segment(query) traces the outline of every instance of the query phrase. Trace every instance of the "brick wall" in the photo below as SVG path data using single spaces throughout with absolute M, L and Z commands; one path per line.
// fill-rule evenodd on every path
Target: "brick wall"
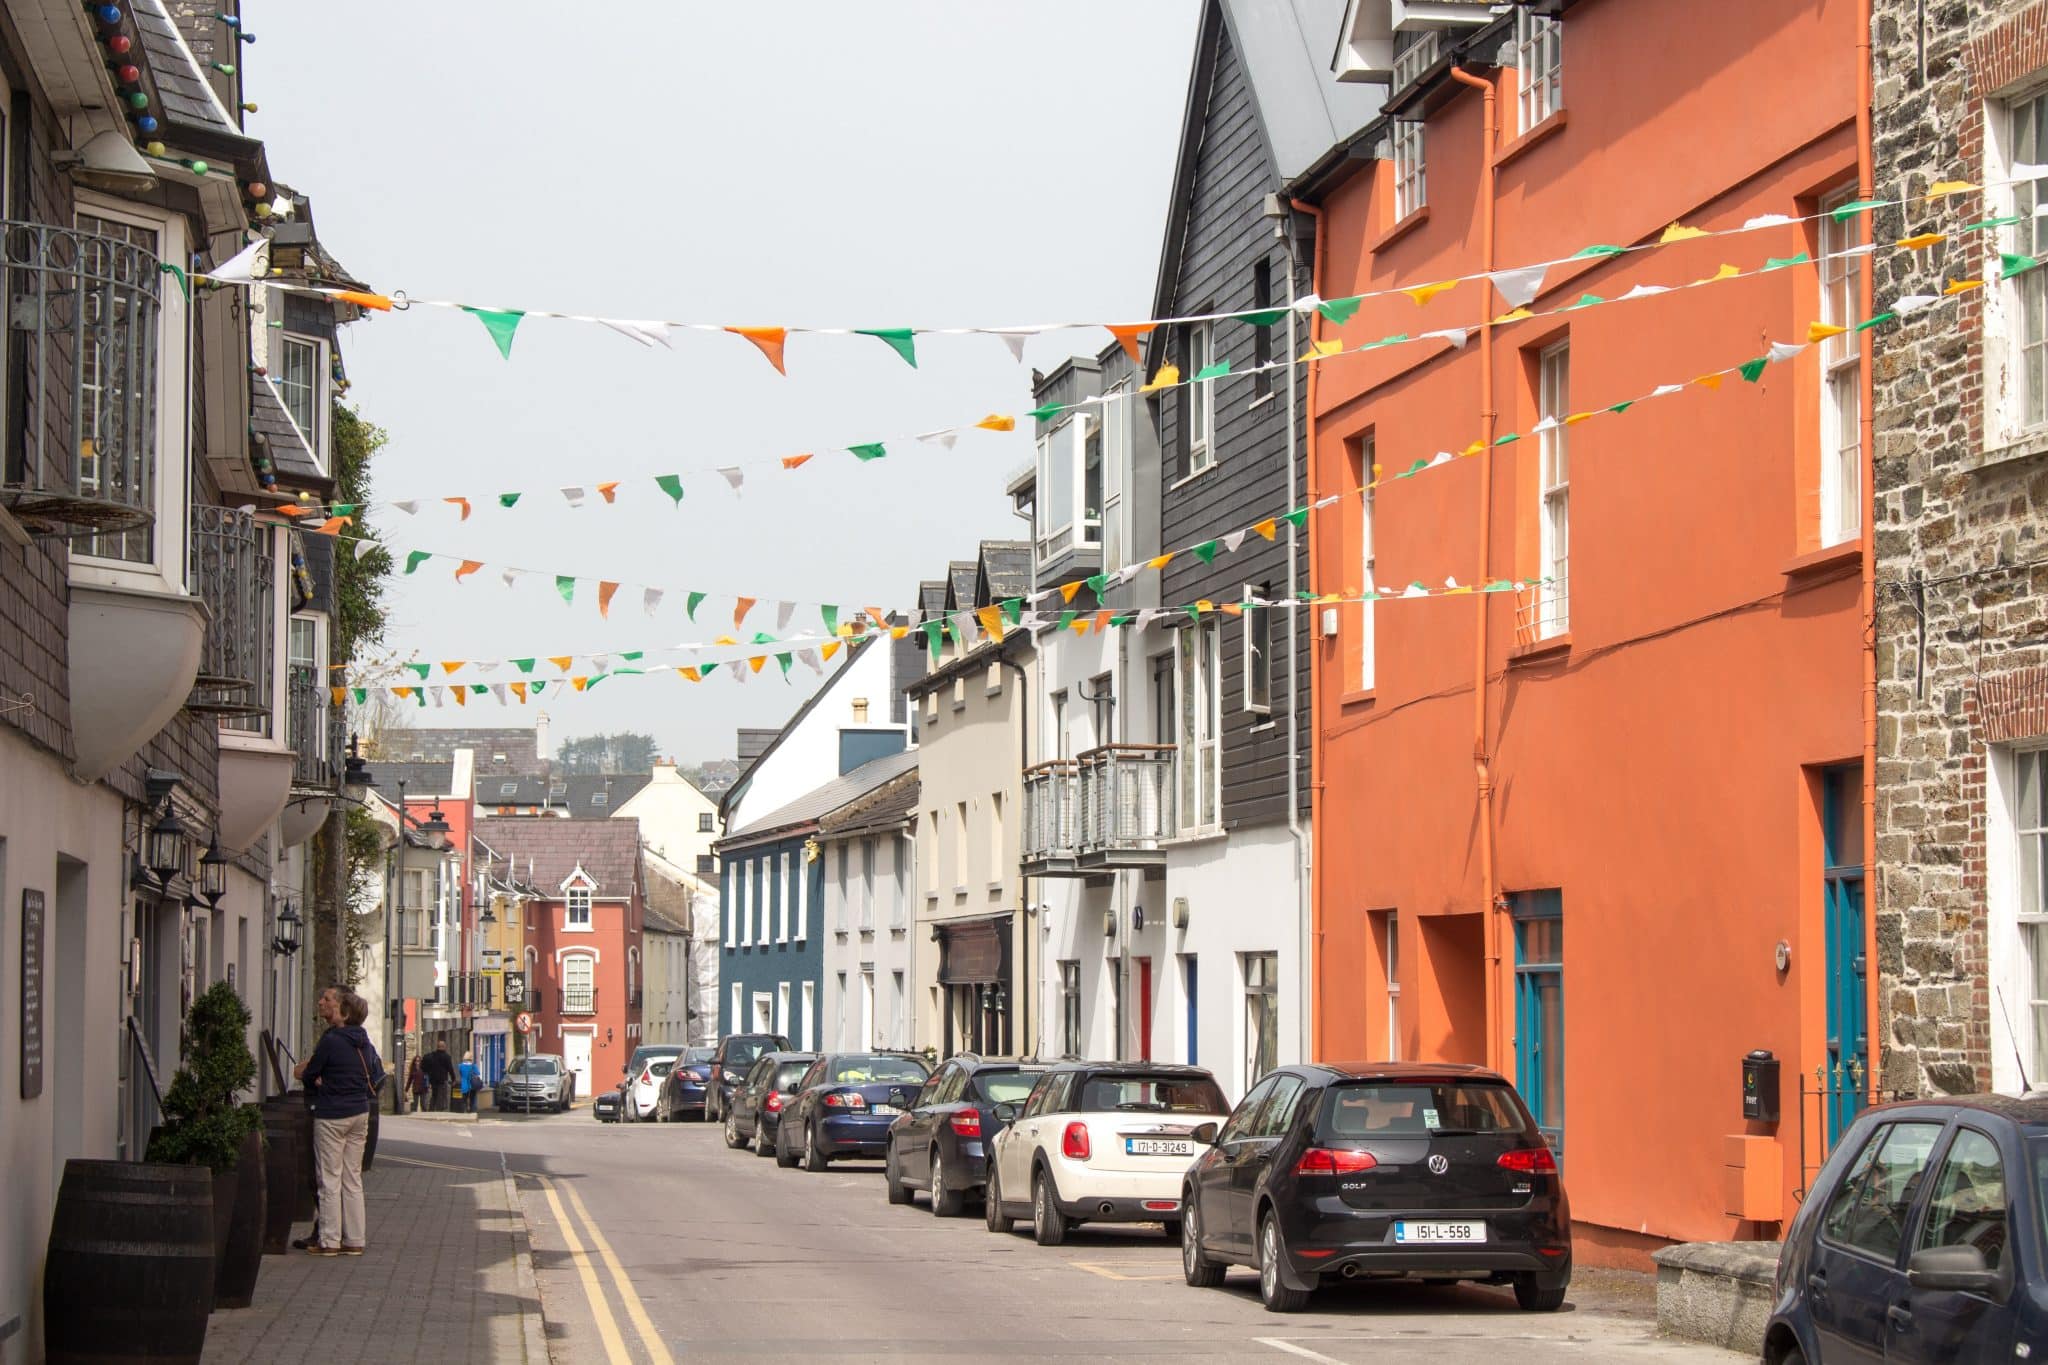
M 1878 713 L 1875 912 L 1881 1088 L 1916 1093 L 1959 1093 L 1990 1088 L 1990 1000 L 1986 946 L 1986 744 L 2042 735 L 2040 698 L 2048 687 L 2048 569 L 2003 569 L 2048 557 L 2048 455 L 1986 460 L 1983 298 L 1972 294 L 1909 325 L 1878 328 L 1873 334 Z M 1873 6 L 1873 137 L 1877 198 L 1912 198 L 1912 207 L 1873 215 L 1875 241 L 1955 228 L 1985 216 L 1983 198 L 1972 193 L 1929 203 L 1921 197 L 1933 181 L 1983 178 L 1986 96 L 2048 67 L 2048 0 L 1935 0 L 1876 0 Z M 1877 305 L 1911 292 L 1939 293 L 1947 279 L 1996 273 L 1996 251 L 1986 235 L 1969 237 L 1969 254 L 1948 245 L 1913 253 L 1882 249 L 1871 258 Z

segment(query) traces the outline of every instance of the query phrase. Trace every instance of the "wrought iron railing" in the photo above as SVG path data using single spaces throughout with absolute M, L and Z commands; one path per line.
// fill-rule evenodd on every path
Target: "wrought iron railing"
M 560 1012 L 565 1015 L 590 1015 L 596 1013 L 597 990 L 593 985 L 583 987 L 565 987 L 560 989 Z
M 1024 820 L 1021 835 L 1021 858 L 1026 864 L 1073 858 L 1076 845 L 1078 805 L 1078 763 L 1064 759 L 1034 765 L 1025 771 L 1023 787 Z
M 320 667 L 294 664 L 288 670 L 287 692 L 288 742 L 295 755 L 293 786 L 296 791 L 329 793 L 337 790 L 344 746 L 342 709 L 331 704 L 331 693 Z
M 191 588 L 210 610 L 200 670 L 187 706 L 190 710 L 220 715 L 234 728 L 267 735 L 271 727 L 271 681 L 274 664 L 276 625 L 273 614 L 275 566 L 268 529 L 258 524 L 251 513 L 225 507 L 198 505 L 191 510 Z
M 1527 583 L 1517 589 L 1516 643 L 1522 645 L 1533 644 L 1570 631 L 1568 560 L 1560 557 L 1550 568 L 1549 576 Z
M 1083 753 L 1079 759 L 1079 816 L 1076 843 L 1081 851 L 1150 851 L 1174 832 L 1174 745 L 1123 744 L 1104 746 Z
M 6 274 L 8 332 L 21 338 L 23 367 L 13 372 L 24 386 L 25 426 L 20 443 L 8 442 L 0 463 L 0 503 L 34 535 L 54 537 L 107 536 L 105 547 L 92 551 L 124 558 L 147 557 L 147 544 L 124 552 L 115 534 L 149 526 L 153 518 L 158 446 L 158 361 L 163 275 L 155 252 L 119 238 L 44 224 L 0 221 L 0 255 Z

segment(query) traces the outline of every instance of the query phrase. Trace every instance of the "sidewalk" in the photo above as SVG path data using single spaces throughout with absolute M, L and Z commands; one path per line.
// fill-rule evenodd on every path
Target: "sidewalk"
M 300 1360 L 336 1365 L 357 1361 L 518 1362 L 547 1365 L 548 1353 L 527 1233 L 516 1189 L 501 1173 L 422 1164 L 381 1153 L 364 1179 L 370 1250 L 362 1257 L 320 1258 L 297 1252 L 265 1257 L 252 1308 L 221 1311 L 211 1316 L 203 1360 L 209 1362 Z

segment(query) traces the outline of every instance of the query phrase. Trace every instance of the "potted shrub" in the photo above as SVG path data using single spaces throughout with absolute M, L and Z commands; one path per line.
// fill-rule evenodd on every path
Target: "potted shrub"
M 202 1165 L 213 1173 L 216 1264 L 214 1307 L 248 1307 L 260 1264 L 265 1216 L 265 1191 L 261 1111 L 237 1098 L 256 1081 L 256 1063 L 246 1039 L 251 1014 L 231 986 L 221 981 L 194 1001 L 187 1016 L 185 1057 L 163 1100 L 164 1123 L 150 1139 L 148 1161 Z

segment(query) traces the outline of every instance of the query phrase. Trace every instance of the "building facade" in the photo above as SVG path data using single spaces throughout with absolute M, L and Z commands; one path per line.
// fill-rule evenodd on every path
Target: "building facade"
M 913 767 L 819 818 L 816 839 L 823 876 L 823 1003 L 820 1045 L 827 1050 L 911 1047 L 918 999 L 912 987 L 913 950 L 912 927 L 916 886 L 914 830 L 919 806 L 919 777 Z

